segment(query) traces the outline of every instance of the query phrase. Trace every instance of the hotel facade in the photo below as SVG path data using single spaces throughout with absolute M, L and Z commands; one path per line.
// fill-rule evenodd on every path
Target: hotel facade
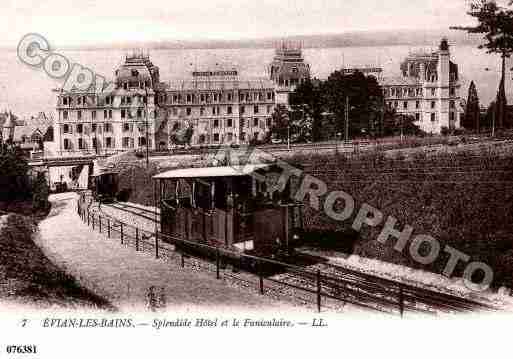
M 461 85 L 459 79 L 458 66 L 451 61 L 449 43 L 443 38 L 437 51 L 422 53 L 411 53 L 401 65 L 402 76 L 393 78 L 383 78 L 380 82 L 384 91 L 385 105 L 393 109 L 398 113 L 413 116 L 416 120 L 416 124 L 424 131 L 428 133 L 439 134 L 443 128 L 455 129 L 460 127 L 460 118 L 463 110 L 459 93 Z
M 192 128 L 192 137 L 188 143 L 193 146 L 229 144 L 246 144 L 251 142 L 264 140 L 270 131 L 273 112 L 276 104 L 275 83 L 267 78 L 244 79 L 240 78 L 237 70 L 194 71 L 190 78 L 177 81 L 165 82 L 160 81 L 159 68 L 152 64 L 148 56 L 139 53 L 126 56 L 123 63 L 115 72 L 114 87 L 112 91 L 98 94 L 92 85 L 90 90 L 65 92 L 61 90 L 57 91 L 57 109 L 54 152 L 58 155 L 71 154 L 107 154 L 146 148 L 146 144 L 153 150 L 166 150 L 183 143 L 178 140 L 186 128 Z

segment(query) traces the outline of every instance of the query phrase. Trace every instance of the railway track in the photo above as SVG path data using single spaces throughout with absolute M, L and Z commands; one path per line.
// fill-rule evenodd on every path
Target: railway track
M 448 313 L 467 313 L 477 311 L 490 311 L 497 310 L 493 306 L 478 302 L 469 299 L 408 284 L 401 283 L 325 262 L 310 267 L 320 270 L 321 276 L 322 289 L 326 297 L 347 302 L 359 306 L 386 312 L 395 312 L 399 311 L 419 313 L 435 314 L 439 312 Z M 317 284 L 316 274 L 296 273 L 286 273 L 283 275 L 279 275 L 276 281 L 299 285 L 315 291 Z
M 160 216 L 159 212 L 154 211 L 146 209 L 136 206 L 125 203 L 119 202 L 115 202 L 111 203 L 102 203 L 102 206 L 104 206 L 112 208 L 126 212 L 157 223 L 160 223 L 159 216 Z
M 389 313 L 405 312 L 430 314 L 443 313 L 467 313 L 475 311 L 492 311 L 497 309 L 492 306 L 452 294 L 444 293 L 391 280 L 326 262 L 324 258 L 319 257 L 317 263 L 306 267 L 288 267 L 283 273 L 265 277 L 272 286 L 285 286 L 294 291 L 298 290 L 308 292 L 314 296 L 317 290 L 318 278 L 315 271 L 319 270 L 321 282 L 321 290 L 325 301 L 334 300 L 352 304 L 359 307 Z M 126 212 L 154 222 L 157 212 L 125 203 L 115 202 L 102 205 Z

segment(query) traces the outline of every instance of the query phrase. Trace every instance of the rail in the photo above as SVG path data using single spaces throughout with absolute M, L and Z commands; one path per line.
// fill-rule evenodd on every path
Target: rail
M 117 239 L 123 245 L 135 248 L 136 251 L 151 253 L 157 258 L 170 260 L 183 268 L 187 266 L 198 268 L 214 273 L 217 279 L 223 278 L 234 281 L 245 287 L 250 287 L 262 294 L 283 296 L 316 307 L 320 313 L 322 308 L 340 310 L 348 303 L 357 307 L 402 316 L 407 312 L 434 314 L 441 312 L 467 312 L 475 310 L 488 310 L 493 308 L 485 304 L 447 294 L 436 292 L 406 284 L 385 279 L 326 263 L 317 264 L 324 270 L 318 269 L 314 270 L 269 258 L 258 257 L 234 251 L 230 249 L 182 239 L 164 234 L 158 231 L 149 231 L 120 221 L 107 215 L 94 211 L 87 199 L 85 193 L 81 193 L 77 206 L 77 212 L 83 222 L 93 229 L 105 234 L 107 239 Z

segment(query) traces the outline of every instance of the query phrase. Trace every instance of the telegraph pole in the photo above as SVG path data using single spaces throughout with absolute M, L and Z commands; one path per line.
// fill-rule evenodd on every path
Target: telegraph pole
M 346 143 L 349 142 L 349 98 L 350 97 L 346 96 L 345 116 L 345 141 Z

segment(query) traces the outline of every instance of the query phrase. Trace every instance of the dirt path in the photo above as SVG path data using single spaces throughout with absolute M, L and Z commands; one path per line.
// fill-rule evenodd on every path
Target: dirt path
M 39 223 L 40 233 L 37 243 L 49 258 L 76 278 L 82 285 L 100 295 L 122 310 L 140 309 L 147 306 L 149 287 L 162 288 L 165 295 L 165 300 L 168 309 L 197 310 L 209 308 L 218 311 L 242 311 L 291 309 L 288 304 L 274 301 L 269 298 L 226 285 L 211 275 L 187 269 L 181 269 L 158 260 L 147 254 L 136 252 L 132 249 L 124 247 L 115 241 L 107 240 L 104 235 L 92 231 L 81 221 L 76 213 L 76 194 L 60 194 L 51 196 L 52 210 L 48 218 Z M 160 290 L 155 291 L 160 294 Z

